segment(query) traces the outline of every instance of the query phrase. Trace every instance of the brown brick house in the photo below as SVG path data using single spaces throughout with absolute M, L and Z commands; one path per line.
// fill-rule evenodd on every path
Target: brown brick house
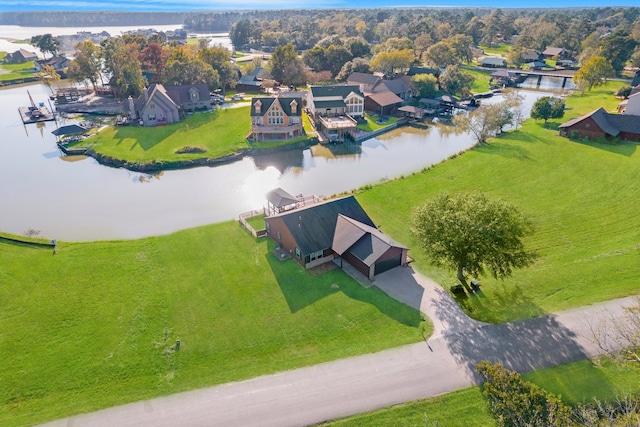
M 607 113 L 602 107 L 586 115 L 567 121 L 559 126 L 559 135 L 564 136 L 587 139 L 608 138 L 618 138 L 625 141 L 640 141 L 640 116 L 621 114 L 613 114 Z
M 305 268 L 311 268 L 339 258 L 341 262 L 346 261 L 371 281 L 375 275 L 400 265 L 407 265 L 407 248 L 382 233 L 353 196 L 349 196 L 306 207 L 291 210 L 265 218 L 267 234 L 277 243 L 281 251 L 288 254 L 297 262 Z
M 252 131 L 251 136 L 255 141 L 276 140 L 284 140 L 298 137 L 302 135 L 302 99 L 298 97 L 258 97 L 251 100 L 251 109 Z

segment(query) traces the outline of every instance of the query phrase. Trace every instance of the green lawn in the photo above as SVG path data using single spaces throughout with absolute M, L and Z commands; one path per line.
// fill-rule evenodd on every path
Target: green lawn
M 0 81 L 3 81 L 19 79 L 27 77 L 31 77 L 35 75 L 34 68 L 34 61 L 29 61 L 24 63 L 15 63 L 7 64 L 0 62 L 0 77 Z M 6 56 L 6 52 L 0 52 L 0 61 Z
M 480 45 L 479 48 L 483 49 L 485 53 L 485 54 L 494 55 L 505 55 L 510 51 L 511 47 L 511 45 L 507 43 L 500 43 L 496 45 L 486 46 L 488 45 Z
M 142 240 L 59 244 L 59 252 L 0 241 L 0 284 L 0 354 L 6 355 L 0 367 L 0 426 L 21 426 L 147 398 L 247 378 L 420 341 L 422 320 L 418 312 L 392 299 L 374 287 L 367 290 L 338 269 L 314 277 L 292 260 L 281 262 L 269 252 L 274 243 L 255 240 L 235 222 L 228 222 Z M 176 339 L 182 343 L 178 352 L 175 348 Z
M 526 246 L 537 251 L 540 257 L 532 267 L 515 271 L 514 276 L 503 281 L 482 277 L 485 298 L 465 301 L 463 305 L 473 317 L 492 322 L 520 319 L 634 294 L 640 292 L 638 252 L 640 237 L 640 216 L 637 212 L 640 195 L 640 151 L 637 144 L 617 144 L 577 141 L 559 137 L 555 129 L 562 121 L 588 112 L 603 104 L 611 111 L 619 101 L 612 94 L 619 83 L 610 82 L 606 87 L 595 90 L 588 96 L 574 96 L 567 98 L 568 110 L 565 119 L 551 122 L 546 128 L 542 122 L 528 121 L 518 132 L 511 132 L 429 170 L 376 186 L 358 195 L 359 201 L 378 223 L 385 224 L 382 230 L 411 248 L 410 255 L 416 259 L 414 266 L 446 287 L 456 282 L 454 272 L 434 267 L 428 262 L 410 233 L 408 225 L 413 209 L 427 199 L 441 192 L 482 191 L 491 197 L 501 197 L 513 203 L 531 218 L 536 228 L 535 234 L 526 240 Z
M 397 117 L 391 116 L 384 116 L 384 123 L 377 123 L 381 116 L 375 114 L 369 113 L 365 113 L 364 116 L 367 120 L 367 123 L 362 123 L 357 125 L 357 129 L 367 132 L 372 132 L 395 123 L 397 122 Z
M 433 398 L 407 403 L 328 423 L 322 426 L 340 427 L 413 426 L 490 427 L 496 424 L 479 387 L 473 387 Z M 607 359 L 603 359 L 595 364 L 588 360 L 568 364 L 523 375 L 523 379 L 530 381 L 557 395 L 561 395 L 564 402 L 570 405 L 589 403 L 594 399 L 612 401 L 619 397 L 640 392 L 640 369 L 636 366 L 628 366 L 613 364 Z
M 149 127 L 141 127 L 131 126 L 119 127 L 111 126 L 104 129 L 95 136 L 77 144 L 73 147 L 88 147 L 103 155 L 134 162 L 169 161 L 189 160 L 197 158 L 218 158 L 231 154 L 248 147 L 245 137 L 250 129 L 249 106 L 245 107 L 216 110 L 210 113 L 196 113 L 179 122 L 165 126 Z M 202 152 L 190 153 L 177 153 L 183 147 L 195 147 L 200 148 Z
M 487 71 L 475 70 L 477 69 L 462 68 L 464 72 L 473 76 L 474 80 L 472 84 L 471 91 L 473 93 L 482 93 L 490 91 L 489 81 L 491 72 Z

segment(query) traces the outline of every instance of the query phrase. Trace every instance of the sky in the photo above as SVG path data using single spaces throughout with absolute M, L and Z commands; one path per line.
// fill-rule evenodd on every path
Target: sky
M 369 0 L 365 2 L 350 0 L 234 0 L 114 0 L 108 1 L 74 0 L 0 0 L 0 12 L 9 11 L 43 10 L 50 11 L 154 11 L 158 12 L 211 10 L 215 11 L 230 10 L 272 9 L 349 8 L 410 7 L 497 7 L 506 8 L 504 2 L 499 0 L 399 0 L 395 1 L 383 0 Z M 520 7 L 524 8 L 541 7 L 546 8 L 569 7 L 591 7 L 640 6 L 639 0 L 564 0 L 560 3 L 556 0 L 537 0 L 531 1 L 519 0 L 508 2 L 508 7 L 516 8 Z

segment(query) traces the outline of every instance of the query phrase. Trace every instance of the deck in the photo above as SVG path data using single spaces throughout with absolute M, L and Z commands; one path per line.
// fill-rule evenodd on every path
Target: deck
M 55 115 L 46 108 L 48 107 L 40 107 L 36 108 L 32 107 L 19 107 L 18 110 L 22 120 L 24 124 L 27 124 L 39 122 L 51 121 L 55 120 Z

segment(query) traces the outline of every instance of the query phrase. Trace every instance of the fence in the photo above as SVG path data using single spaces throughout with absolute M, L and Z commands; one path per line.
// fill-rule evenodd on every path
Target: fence
M 256 238 L 266 237 L 266 230 L 260 230 L 256 231 L 248 222 L 247 219 L 264 214 L 263 210 L 254 210 L 246 212 L 239 214 L 239 223 L 242 227 Z

